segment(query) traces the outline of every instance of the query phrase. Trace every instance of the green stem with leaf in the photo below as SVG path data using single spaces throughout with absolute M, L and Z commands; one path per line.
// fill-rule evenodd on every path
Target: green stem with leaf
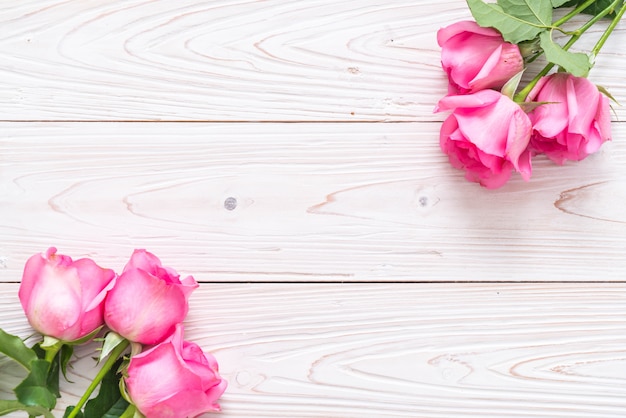
M 597 0 L 588 0 L 583 3 L 564 16 L 553 23 L 553 26 L 558 27 L 565 23 L 575 16 L 579 14 L 592 4 Z
M 44 336 L 43 341 L 37 345 L 44 351 L 44 358 L 50 365 L 49 369 L 51 368 L 58 354 L 63 348 L 66 343 L 65 342 L 54 337 Z
M 567 51 L 584 33 L 598 21 L 615 9 L 615 6 L 622 0 L 615 0 L 606 8 L 575 31 L 567 43 L 563 46 L 563 50 Z M 555 65 L 554 63 L 548 63 L 522 90 L 515 95 L 514 100 L 519 103 L 523 102 L 541 78 L 547 75 Z M 624 4 L 611 23 L 596 44 L 591 52 L 591 56 L 595 58 L 615 27 L 626 11 L 626 4 Z M 568 16 L 575 11 L 578 10 L 576 14 L 583 10 L 592 2 L 587 1 L 582 5 L 586 5 L 584 8 L 578 7 L 566 16 Z M 563 19 L 563 18 L 554 23 L 555 25 Z M 567 20 L 574 16 L 572 15 Z
M 54 361 L 56 356 L 62 347 L 63 346 L 56 346 L 48 348 L 45 351 L 45 360 L 49 362 L 51 365 Z
M 109 356 L 98 373 L 74 408 L 66 418 L 74 418 L 82 408 L 110 369 L 117 360 L 124 352 L 130 343 L 128 340 L 124 340 L 112 350 Z
M 626 5 L 624 3 L 606 30 L 596 44 L 592 50 L 591 53 L 593 57 L 597 56 L 601 49 L 604 45 L 606 41 L 623 16 L 626 11 Z M 618 2 L 617 0 L 610 6 L 615 6 Z

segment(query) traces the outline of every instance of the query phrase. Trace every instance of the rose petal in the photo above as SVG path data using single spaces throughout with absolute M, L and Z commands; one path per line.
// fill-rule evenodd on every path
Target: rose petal
M 154 344 L 162 340 L 173 332 L 175 324 L 182 322 L 188 312 L 187 298 L 180 286 L 166 282 L 140 269 L 131 269 L 125 271 L 117 280 L 116 286 L 109 293 L 105 302 L 105 321 L 109 327 L 131 341 L 147 344 Z

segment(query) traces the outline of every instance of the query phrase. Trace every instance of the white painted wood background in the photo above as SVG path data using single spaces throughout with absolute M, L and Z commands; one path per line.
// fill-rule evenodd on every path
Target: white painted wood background
M 121 269 L 133 248 L 147 248 L 171 266 L 203 283 L 192 296 L 187 335 L 215 354 L 230 385 L 221 402 L 224 417 L 626 417 L 626 133 L 626 110 L 616 106 L 613 118 L 614 141 L 584 162 L 558 167 L 538 157 L 530 183 L 515 178 L 501 190 L 489 191 L 464 181 L 462 173 L 450 167 L 438 148 L 438 130 L 444 115 L 432 115 L 434 104 L 447 91 L 434 33 L 440 27 L 470 16 L 464 1 L 331 0 L 218 1 L 0 0 L 0 327 L 25 337 L 32 332 L 20 309 L 17 293 L 24 260 L 51 245 L 76 258 L 88 255 L 106 267 Z M 620 24 L 589 77 L 608 88 L 619 101 L 626 102 L 626 27 Z M 80 352 L 57 412 L 77 400 L 95 370 L 90 355 L 91 346 Z M 6 397 L 19 378 L 19 370 L 0 359 L 0 396 Z M 235 209 L 224 207 L 227 198 L 236 198 Z

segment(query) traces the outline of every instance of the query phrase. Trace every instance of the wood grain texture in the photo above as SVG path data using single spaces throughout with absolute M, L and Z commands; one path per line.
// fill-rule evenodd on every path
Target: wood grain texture
M 0 224 L 2 267 L 0 281 L 18 281 L 26 258 L 53 245 L 72 257 L 91 256 L 108 267 L 120 269 L 134 248 L 148 248 L 179 269 L 195 273 L 201 281 L 282 281 L 599 280 L 624 280 L 626 241 L 626 193 L 623 187 L 626 166 L 625 125 L 614 123 L 615 142 L 606 144 L 599 153 L 579 163 L 559 166 L 537 157 L 532 180 L 527 184 L 518 177 L 500 191 L 488 191 L 464 180 L 462 172 L 451 167 L 438 147 L 438 123 L 392 124 L 312 124 L 66 123 L 7 123 L 0 125 L 0 203 L 3 209 Z
M 561 418 L 584 417 L 623 417 L 626 410 L 626 286 L 622 284 L 444 284 L 221 284 L 203 284 L 191 297 L 190 314 L 186 323 L 186 335 L 216 356 L 229 387 L 221 402 L 224 417 L 524 417 Z M 16 298 L 17 284 L 3 284 L 0 293 L 2 326 L 25 337 L 30 333 Z M 75 401 L 95 371 L 90 348 L 78 352 L 79 359 L 68 377 L 77 383 L 65 386 L 60 408 Z M 4 363 L 1 369 L 17 376 L 16 370 Z M 11 382 L 4 380 L 0 385 L 5 393 Z
M 0 0 L 0 328 L 24 337 L 32 334 L 16 296 L 25 259 L 52 245 L 75 258 L 90 256 L 102 265 L 120 271 L 134 248 L 146 248 L 183 274 L 193 274 L 202 284 L 192 296 L 186 336 L 215 354 L 230 385 L 222 401 L 223 417 L 622 418 L 626 415 L 626 195 L 625 108 L 617 106 L 613 115 L 613 141 L 583 162 L 559 167 L 537 157 L 530 184 L 517 177 L 501 190 L 488 191 L 466 181 L 439 150 L 438 131 L 445 114 L 432 114 L 435 103 L 447 90 L 435 36 L 438 28 L 471 16 L 464 1 L 354 0 L 180 0 L 176 1 Z M 590 78 L 625 103 L 626 27 L 622 22 L 598 58 Z M 95 372 L 91 345 L 79 349 L 55 415 L 77 400 Z M 5 358 L 0 358 L 0 399 L 6 397 L 24 374 Z M 604 29 L 600 26 L 572 50 L 586 50 Z
M 0 9 L 0 120 L 92 120 L 319 121 L 426 121 L 442 119 L 431 114 L 436 101 L 447 92 L 445 76 L 440 67 L 440 51 L 436 41 L 436 29 L 471 16 L 464 1 L 362 0 L 253 1 L 195 0 L 167 1 L 35 0 L 14 2 L 3 0 Z M 591 76 L 596 83 L 606 86 L 618 100 L 625 102 L 626 80 L 622 75 L 626 60 L 623 49 L 624 25 L 620 25 L 598 59 Z M 588 50 L 603 29 L 595 28 L 573 48 Z M 624 108 L 616 108 L 618 118 L 626 119 Z

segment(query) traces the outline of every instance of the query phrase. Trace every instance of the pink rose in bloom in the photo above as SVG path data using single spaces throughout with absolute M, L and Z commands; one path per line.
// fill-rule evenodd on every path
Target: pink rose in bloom
M 106 294 L 115 281 L 115 274 L 113 270 L 101 268 L 93 261 L 87 258 L 74 261 L 68 256 L 56 254 L 56 248 L 51 247 L 45 253 L 32 256 L 26 262 L 18 295 L 23 308 L 31 326 L 42 334 L 69 342 L 82 338 L 104 325 L 103 313 Z
M 165 341 L 131 358 L 125 381 L 126 387 L 133 404 L 148 418 L 180 418 L 195 417 L 205 412 L 220 410 L 217 400 L 226 389 L 227 382 L 218 375 L 218 363 L 212 355 L 203 352 L 197 344 L 183 340 L 183 327 L 179 324 L 172 335 Z
M 188 298 L 191 293 L 198 285 L 191 275 L 181 281 L 176 271 L 168 267 L 164 267 L 156 256 L 144 250 L 135 250 L 113 288 L 109 293 L 105 302 L 105 320 L 108 327 L 130 341 L 146 344 L 157 344 L 169 336 L 174 330 L 176 325 L 183 321 L 188 311 Z
M 556 163 L 562 164 L 567 160 L 578 161 L 597 151 L 604 142 L 611 139 L 610 116 L 608 98 L 601 93 L 595 85 L 585 78 L 575 76 L 565 73 L 556 73 L 542 78 L 529 94 L 526 101 L 549 102 L 536 108 L 529 115 L 533 124 L 533 135 L 531 139 L 531 148 L 540 153 L 544 153 Z
M 520 106 L 507 97 L 494 90 L 484 90 L 473 94 L 466 95 L 448 96 L 439 101 L 436 111 L 454 110 L 453 112 L 443 123 L 440 132 L 440 145 L 444 153 L 448 155 L 450 163 L 455 167 L 466 171 L 466 178 L 491 189 L 500 187 L 507 182 L 513 169 L 517 170 L 525 180 L 529 180 L 531 173 L 531 156 L 527 148 L 531 133 L 531 122 Z
M 523 59 L 518 46 L 504 41 L 500 32 L 492 28 L 483 28 L 473 21 L 461 21 L 441 29 L 437 32 L 437 42 L 442 49 L 441 62 L 444 71 L 448 74 L 450 94 L 466 94 L 489 88 L 499 89 L 511 78 L 523 69 Z

